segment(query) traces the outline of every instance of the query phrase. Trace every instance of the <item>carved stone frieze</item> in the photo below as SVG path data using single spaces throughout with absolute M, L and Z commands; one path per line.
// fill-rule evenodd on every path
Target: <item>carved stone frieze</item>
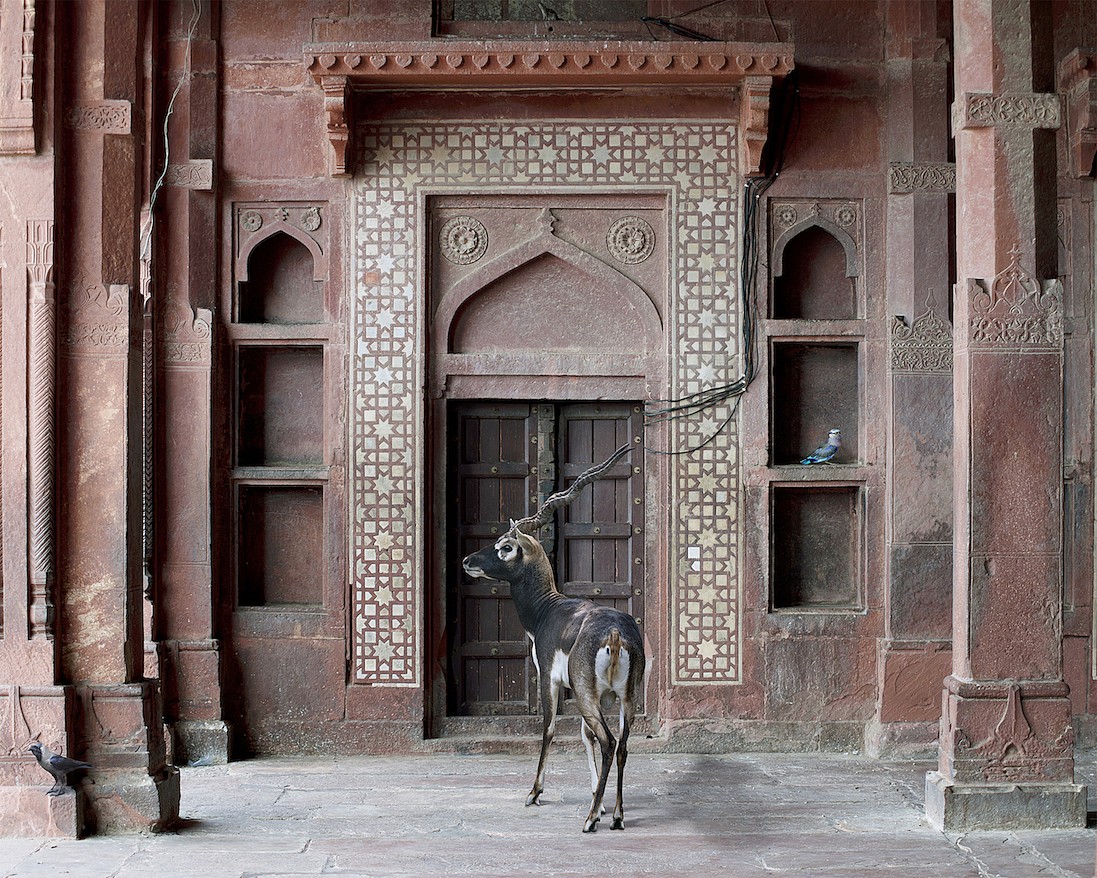
M 486 48 L 483 43 L 451 43 L 440 53 L 437 44 L 426 42 L 344 47 L 317 44 L 305 47 L 305 66 L 314 77 L 339 75 L 399 84 L 418 77 L 431 76 L 439 78 L 450 73 L 461 73 L 470 85 L 530 74 L 561 83 L 574 79 L 603 81 L 607 73 L 626 78 L 672 76 L 678 81 L 710 83 L 738 75 L 784 76 L 794 68 L 791 44 L 719 44 L 718 48 L 695 43 L 653 46 L 642 42 L 555 44 L 550 51 L 526 51 L 519 54 L 509 49 Z
M 951 374 L 953 365 L 953 334 L 951 324 L 929 309 L 908 325 L 899 315 L 895 317 L 889 334 L 891 371 L 902 373 L 934 373 Z
M 964 92 L 955 100 L 952 110 L 953 132 L 971 128 L 1000 127 L 1057 129 L 1061 122 L 1061 110 L 1060 99 L 1057 94 L 1041 94 L 1005 93 L 1001 94 Z
M 165 173 L 164 181 L 166 185 L 197 190 L 213 190 L 213 161 L 209 159 L 196 159 L 181 163 L 169 164 Z
M 192 310 L 189 306 L 171 297 L 166 297 L 157 316 L 162 348 L 162 361 L 167 364 L 207 366 L 212 362 L 212 313 L 207 309 Z
M 97 102 L 86 102 L 73 104 L 68 110 L 65 119 L 70 128 L 80 130 L 96 130 L 106 134 L 119 134 L 123 135 L 131 133 L 131 102 L 124 100 L 106 100 Z
M 1020 264 L 1020 246 L 1013 245 L 1010 264 L 988 284 L 978 280 L 970 280 L 967 291 L 970 307 L 969 341 L 972 346 L 985 348 L 1006 347 L 1010 348 L 1023 347 L 1060 348 L 1063 342 L 1063 317 L 1062 284 L 1058 279 L 1040 281 Z
M 0 757 L 13 758 L 29 758 L 25 750 L 31 741 L 41 742 L 55 752 L 65 753 L 68 741 L 66 730 L 67 697 L 64 690 L 58 687 L 33 687 L 13 685 L 0 689 Z
M 69 350 L 90 353 L 115 353 L 127 347 L 129 337 L 129 323 L 127 309 L 129 290 L 128 285 L 111 285 L 107 287 L 90 280 L 80 271 L 69 292 L 66 324 L 62 342 Z
M 1055 738 L 1044 738 L 1036 734 L 1025 712 L 1020 685 L 1010 683 L 1000 718 L 993 730 L 975 744 L 965 730 L 956 726 L 949 731 L 955 779 L 969 782 L 1014 783 L 1061 779 L 1064 772 L 1063 762 L 1073 759 L 1074 735 L 1069 720 L 1069 712 L 1064 713 L 1063 728 L 1051 731 Z
M 938 192 L 945 193 L 954 192 L 956 188 L 956 167 L 954 163 L 920 163 L 896 162 L 890 164 L 888 169 L 889 191 L 893 194 L 916 192 Z

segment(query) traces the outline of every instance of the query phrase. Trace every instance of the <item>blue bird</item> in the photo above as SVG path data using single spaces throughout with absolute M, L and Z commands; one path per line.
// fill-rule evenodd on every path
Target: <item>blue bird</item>
M 818 448 L 799 462 L 803 465 L 830 463 L 841 444 L 841 432 L 837 429 L 833 429 L 829 431 L 826 443 Z

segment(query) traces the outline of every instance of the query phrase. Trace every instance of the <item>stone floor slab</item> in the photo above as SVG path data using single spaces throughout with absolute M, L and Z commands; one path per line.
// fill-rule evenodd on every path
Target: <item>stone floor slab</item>
M 583 754 L 553 753 L 542 807 L 524 807 L 535 761 L 531 756 L 443 755 L 333 759 L 262 759 L 182 771 L 182 827 L 168 834 L 75 840 L 0 839 L 0 878 L 148 878 L 299 878 L 317 875 L 369 878 L 400 876 L 633 875 L 746 878 L 905 878 L 922 875 L 955 878 L 1094 878 L 1095 830 L 950 834 L 933 830 L 924 819 L 923 786 L 927 763 L 887 763 L 856 756 L 767 754 L 697 755 L 633 754 L 626 780 L 626 832 L 610 831 L 607 819 L 593 836 L 579 832 L 589 803 L 589 775 Z M 1084 753 L 1079 760 L 1079 781 L 1091 783 L 1095 759 Z

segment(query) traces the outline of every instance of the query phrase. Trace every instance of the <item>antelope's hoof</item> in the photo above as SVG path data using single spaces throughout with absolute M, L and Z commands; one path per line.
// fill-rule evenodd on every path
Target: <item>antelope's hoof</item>
M 614 817 L 611 826 L 611 830 L 624 830 L 625 827 L 623 817 Z
M 597 831 L 599 820 L 599 818 L 595 818 L 593 820 L 589 820 L 584 824 L 583 833 L 592 833 Z
M 526 806 L 528 807 L 532 805 L 540 805 L 539 797 L 544 790 L 535 790 L 530 793 L 526 801 Z

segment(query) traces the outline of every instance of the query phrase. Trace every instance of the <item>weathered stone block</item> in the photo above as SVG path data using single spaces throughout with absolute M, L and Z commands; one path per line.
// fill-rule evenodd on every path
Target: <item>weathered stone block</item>
M 961 832 L 973 830 L 1077 828 L 1086 826 L 1087 786 L 1070 783 L 1027 784 L 967 784 L 953 783 L 940 773 L 933 771 L 926 774 L 926 816 L 935 828 L 946 831 Z

